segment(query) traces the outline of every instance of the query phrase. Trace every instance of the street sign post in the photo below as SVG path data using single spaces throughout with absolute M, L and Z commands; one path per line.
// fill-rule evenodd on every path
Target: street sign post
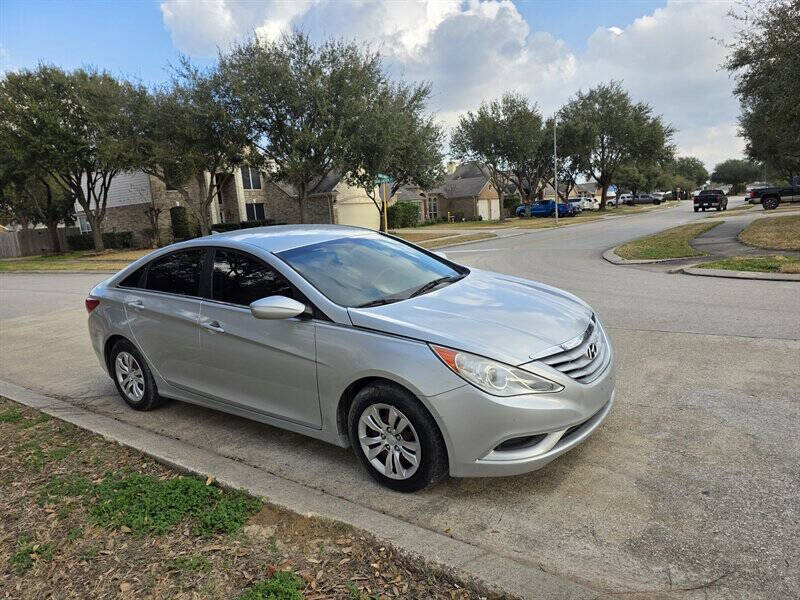
M 375 179 L 375 185 L 382 185 L 382 198 L 383 230 L 388 232 L 388 185 L 394 182 L 393 178 L 389 175 L 379 174 Z

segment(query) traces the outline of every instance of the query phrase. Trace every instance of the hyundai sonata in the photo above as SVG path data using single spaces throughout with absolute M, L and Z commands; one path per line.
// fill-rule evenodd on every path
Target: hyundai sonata
M 614 399 L 613 351 L 599 320 L 587 304 L 567 292 L 525 279 L 467 268 L 402 240 L 366 229 L 336 226 L 279 226 L 235 231 L 171 245 L 147 255 L 93 289 L 86 301 L 92 346 L 125 402 L 135 410 L 150 410 L 170 398 L 221 410 L 352 448 L 367 472 L 382 484 L 399 491 L 415 491 L 446 476 L 465 477 L 521 474 L 539 468 L 586 439 L 608 415 Z

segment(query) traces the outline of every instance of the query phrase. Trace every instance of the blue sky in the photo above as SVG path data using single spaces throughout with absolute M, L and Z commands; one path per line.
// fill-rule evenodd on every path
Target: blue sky
M 730 35 L 731 24 L 725 21 L 728 1 L 585 1 L 435 0 L 405 3 L 388 0 L 353 2 L 346 0 L 264 0 L 209 0 L 194 2 L 183 0 L 78 2 L 0 0 L 0 71 L 31 67 L 41 60 L 69 68 L 92 65 L 151 84 L 167 79 L 167 67 L 182 51 L 201 63 L 208 62 L 218 46 L 225 46 L 251 31 L 268 38 L 292 27 L 301 27 L 319 39 L 332 34 L 365 41 L 381 49 L 392 72 L 407 78 L 432 81 L 434 92 L 431 107 L 446 125 L 453 124 L 458 114 L 511 89 L 529 95 L 545 113 L 552 113 L 576 91 L 612 78 L 623 80 L 634 98 L 647 101 L 679 130 L 676 140 L 682 152 L 698 155 L 708 164 L 741 154 L 742 141 L 735 136 L 738 106 L 731 94 L 731 79 L 718 68 L 725 51 L 712 38 Z

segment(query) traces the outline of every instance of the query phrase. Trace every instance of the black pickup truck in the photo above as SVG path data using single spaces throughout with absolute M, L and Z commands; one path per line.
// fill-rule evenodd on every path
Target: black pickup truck
M 777 208 L 781 202 L 800 202 L 800 186 L 786 186 L 784 187 L 771 187 L 751 189 L 748 193 L 747 199 L 753 203 L 761 203 L 765 211 Z
M 727 209 L 728 199 L 724 192 L 718 189 L 713 189 L 709 190 L 702 190 L 698 195 L 694 197 L 694 212 L 698 212 L 701 208 L 704 212 L 708 208 L 716 208 L 717 211 L 725 210 Z

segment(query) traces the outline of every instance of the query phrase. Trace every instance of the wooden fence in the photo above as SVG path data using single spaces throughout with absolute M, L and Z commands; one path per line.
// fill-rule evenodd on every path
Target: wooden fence
M 7 258 L 26 256 L 47 253 L 54 251 L 48 230 L 43 228 L 12 231 L 0 231 L 0 257 Z M 79 228 L 75 227 L 64 228 L 62 227 L 57 230 L 62 250 L 67 250 L 66 236 L 79 233 Z

